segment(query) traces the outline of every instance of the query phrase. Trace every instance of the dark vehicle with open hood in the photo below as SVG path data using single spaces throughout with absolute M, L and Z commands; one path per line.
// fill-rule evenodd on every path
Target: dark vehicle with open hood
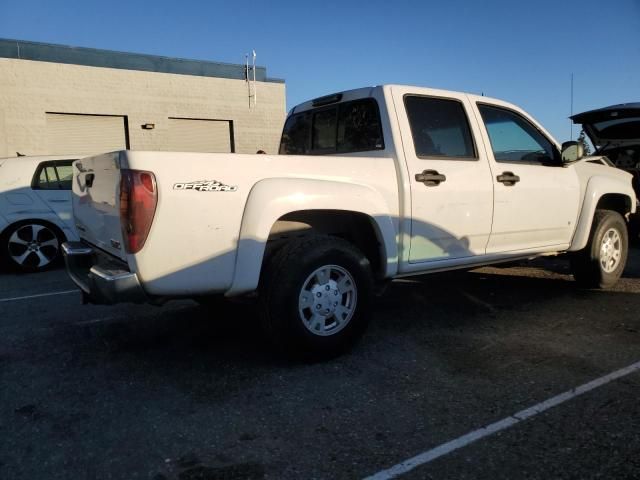
M 607 157 L 615 166 L 628 172 L 633 175 L 632 184 L 637 197 L 640 195 L 640 102 L 614 105 L 573 115 L 570 119 L 576 124 L 580 124 L 595 147 L 595 155 L 602 155 Z M 638 242 L 640 230 L 640 215 L 636 214 L 632 217 L 630 224 L 632 235 Z

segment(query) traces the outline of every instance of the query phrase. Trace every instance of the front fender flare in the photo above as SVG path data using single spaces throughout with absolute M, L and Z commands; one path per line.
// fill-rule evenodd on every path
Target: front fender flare
M 267 240 L 272 227 L 277 220 L 288 213 L 309 210 L 334 210 L 351 211 L 367 215 L 371 219 L 383 249 L 381 253 L 386 260 L 384 277 L 391 277 L 396 274 L 398 266 L 398 255 L 396 234 L 397 228 L 392 219 L 388 206 L 380 194 L 367 186 L 356 184 L 314 179 L 275 178 L 263 180 L 255 184 L 250 193 L 245 206 L 239 237 L 233 282 L 226 295 L 233 296 L 253 291 L 258 285 Z
M 589 179 L 585 192 L 582 206 L 576 228 L 569 251 L 577 251 L 586 247 L 591 229 L 594 216 L 598 203 L 603 196 L 609 194 L 613 194 L 626 196 L 629 200 L 630 206 L 630 213 L 634 213 L 636 209 L 635 194 L 630 183 L 628 185 L 615 178 L 603 176 L 594 176 Z

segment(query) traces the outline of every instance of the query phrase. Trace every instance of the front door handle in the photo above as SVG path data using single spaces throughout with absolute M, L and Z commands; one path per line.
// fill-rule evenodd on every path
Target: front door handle
M 497 181 L 504 184 L 506 186 L 512 186 L 516 183 L 520 181 L 520 177 L 516 175 L 511 172 L 507 171 L 502 173 L 502 174 L 497 176 Z
M 440 174 L 435 170 L 424 170 L 423 172 L 415 175 L 415 180 L 418 182 L 424 183 L 424 185 L 429 187 L 434 186 L 438 186 L 442 182 L 446 181 L 446 175 Z

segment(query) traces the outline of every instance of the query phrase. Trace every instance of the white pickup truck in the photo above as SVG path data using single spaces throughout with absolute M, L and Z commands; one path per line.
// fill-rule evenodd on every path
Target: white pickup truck
M 90 303 L 159 302 L 174 298 L 234 297 L 257 293 L 262 323 L 270 339 L 285 352 L 314 357 L 335 355 L 350 346 L 366 328 L 376 286 L 394 278 L 570 252 L 575 279 L 583 285 L 608 288 L 618 280 L 626 263 L 628 241 L 626 219 L 637 207 L 630 174 L 611 167 L 606 158 L 583 158 L 575 141 L 560 146 L 535 120 L 514 105 L 482 96 L 407 86 L 386 85 L 349 91 L 311 100 L 292 109 L 284 127 L 279 155 L 255 155 L 121 151 L 82 159 L 74 163 L 74 217 L 82 241 L 63 245 L 68 272 Z

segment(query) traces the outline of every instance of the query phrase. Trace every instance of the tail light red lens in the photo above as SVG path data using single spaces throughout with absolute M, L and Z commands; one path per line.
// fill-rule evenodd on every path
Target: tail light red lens
M 120 185 L 120 216 L 123 240 L 125 244 L 126 253 L 135 254 L 143 248 L 150 230 L 157 204 L 157 188 L 154 173 L 145 171 L 122 169 Z

